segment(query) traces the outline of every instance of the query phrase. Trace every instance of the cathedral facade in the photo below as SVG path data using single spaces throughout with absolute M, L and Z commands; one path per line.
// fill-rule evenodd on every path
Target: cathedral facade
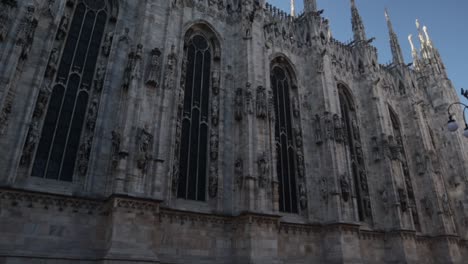
M 446 129 L 448 117 L 463 121 L 462 112 L 455 108 L 446 115 L 450 104 L 459 100 L 440 55 L 429 36 L 427 28 L 417 24 L 419 48 L 411 38 L 413 63 L 406 64 L 389 16 L 386 12 L 393 62 L 386 65 L 379 64 L 377 50 L 367 36 L 355 2 L 351 0 L 353 40 L 346 44 L 333 38 L 328 21 L 316 7 L 316 0 L 304 0 L 304 13 L 290 15 L 261 0 L 1 0 L 0 5 L 0 203 L 0 263 L 104 263 L 108 264 L 145 263 L 276 263 L 463 263 L 468 256 L 467 139 Z

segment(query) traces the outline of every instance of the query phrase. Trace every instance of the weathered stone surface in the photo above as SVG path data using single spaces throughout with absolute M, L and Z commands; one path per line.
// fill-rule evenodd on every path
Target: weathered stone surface
M 402 60 L 401 51 L 390 21 L 389 25 L 394 62 L 389 65 L 378 65 L 377 51 L 367 38 L 355 4 L 352 9 L 355 41 L 345 44 L 331 38 L 328 20 L 321 17 L 314 0 L 305 0 L 305 14 L 292 17 L 263 1 L 237 0 L 179 0 L 163 1 L 141 0 L 77 0 L 57 1 L 39 0 L 35 1 L 0 1 L 0 108 L 0 263 L 87 263 L 119 264 L 136 263 L 253 263 L 257 264 L 318 263 L 461 263 L 468 257 L 467 142 L 457 133 L 446 132 L 447 106 L 458 99 L 437 49 L 428 40 L 422 48 L 423 57 L 414 49 L 414 66 L 407 66 Z M 101 43 L 95 47 L 97 57 L 95 68 L 84 71 L 85 61 L 70 66 L 70 76 L 60 76 L 67 55 L 62 54 L 68 38 L 75 38 L 73 17 L 83 8 L 106 13 Z M 206 175 L 197 175 L 206 182 L 196 192 L 206 192 L 195 202 L 184 187 L 183 153 L 185 121 L 203 107 L 207 113 L 198 120 L 206 126 Z M 209 102 L 186 103 L 190 65 L 187 42 L 196 35 L 207 37 L 210 62 L 204 81 L 208 85 Z M 289 80 L 286 114 L 291 124 L 279 126 L 285 119 L 277 106 L 279 96 L 271 77 L 276 66 L 286 69 Z M 75 100 L 53 103 L 63 86 L 64 93 L 72 93 L 69 83 L 72 75 L 80 76 L 78 90 L 87 100 L 81 112 L 74 107 Z M 54 113 L 63 115 L 64 133 L 48 132 L 43 128 L 53 121 Z M 292 211 L 284 210 L 283 179 L 291 179 Z M 42 158 L 39 149 L 44 146 L 67 144 L 67 150 L 76 154 L 51 150 Z M 277 171 L 286 155 L 292 170 Z M 286 135 L 287 153 L 280 152 L 282 135 Z M 42 176 L 37 174 L 42 165 L 48 168 Z M 426 38 L 425 28 L 418 28 L 422 38 Z M 69 172 L 59 177 L 51 177 L 64 171 Z

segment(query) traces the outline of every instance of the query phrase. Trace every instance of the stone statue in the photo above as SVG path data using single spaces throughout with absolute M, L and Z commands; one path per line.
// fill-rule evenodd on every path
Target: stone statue
M 216 161 L 218 158 L 218 145 L 219 147 L 218 134 L 214 131 L 211 132 L 210 141 L 210 154 L 211 160 Z
M 214 95 L 218 95 L 219 93 L 220 87 L 220 83 L 221 79 L 219 71 L 215 70 L 216 71 L 212 71 L 212 77 L 211 75 L 212 83 L 212 90 Z
M 259 187 L 261 188 L 265 188 L 268 180 L 269 167 L 267 158 L 266 153 L 262 153 L 257 161 L 258 171 L 258 179 Z
M 69 17 L 66 15 L 64 15 L 61 20 L 58 31 L 56 37 L 57 40 L 61 40 L 65 39 L 66 36 L 68 31 L 69 23 Z
M 261 119 L 265 119 L 267 116 L 267 97 L 265 88 L 263 86 L 259 86 L 257 87 L 256 100 L 256 107 L 257 117 Z
M 306 210 L 307 208 L 307 196 L 305 188 L 305 184 L 304 183 L 300 183 L 299 186 L 299 200 L 300 206 L 302 210 Z
M 51 52 L 51 53 L 48 64 L 46 70 L 45 76 L 48 78 L 53 78 L 53 77 L 57 70 L 58 54 L 58 50 L 57 48 L 53 48 Z
M 16 45 L 21 47 L 20 59 L 24 60 L 28 57 L 30 49 L 31 49 L 35 33 L 38 23 L 37 19 L 35 17 L 35 6 L 28 6 L 27 11 L 25 16 L 22 20 L 20 24 L 18 29 Z
M 112 44 L 113 38 L 113 33 L 111 32 L 107 32 L 109 33 L 106 33 L 102 47 L 102 54 L 106 57 L 108 57 L 110 54 L 110 52 Z
M 349 180 L 348 179 L 346 176 L 347 175 L 342 175 L 340 181 L 341 192 L 342 198 L 345 202 L 348 202 L 351 193 Z
M 243 175 L 243 161 L 241 158 L 237 158 L 234 165 L 234 171 L 236 179 L 236 182 L 240 190 L 241 188 L 242 190 L 244 178 Z
M 239 121 L 242 120 L 243 112 L 243 92 L 242 88 L 237 88 L 235 95 L 234 104 L 235 108 L 234 110 L 235 120 Z
M 398 192 L 400 203 L 400 207 L 402 211 L 402 212 L 406 212 L 409 208 L 408 197 L 406 191 L 402 188 L 398 188 Z
M 323 143 L 323 137 L 321 125 L 321 118 L 317 113 L 313 119 L 313 124 L 315 140 L 316 144 L 320 144 Z
M 156 88 L 158 88 L 160 79 L 161 65 L 160 61 L 161 51 L 157 48 L 156 48 L 151 51 L 151 59 L 148 73 L 148 77 L 145 83 L 150 86 Z
M 40 134 L 39 128 L 38 121 L 33 121 L 30 126 L 23 152 L 20 162 L 21 165 L 27 165 L 31 162 L 31 158 L 35 148 L 39 140 Z
M 219 102 L 217 98 L 213 98 L 213 99 L 211 102 L 211 122 L 215 127 L 218 126 L 219 120 Z
M 144 127 L 146 128 L 140 129 L 140 130 L 138 138 L 138 154 L 137 167 L 144 173 L 146 173 L 149 164 L 147 163 L 152 159 L 151 150 L 151 146 L 153 141 L 153 137 L 146 126 Z
M 166 89 L 170 89 L 174 88 L 175 76 L 177 60 L 177 55 L 175 52 L 175 47 L 173 44 L 171 47 L 171 51 L 168 56 L 164 81 L 164 88 Z
M 218 186 L 218 182 L 217 169 L 215 165 L 213 163 L 210 167 L 209 181 L 208 186 L 208 191 L 210 198 L 214 198 L 217 196 Z
M 343 142 L 344 132 L 343 134 L 343 129 L 344 125 L 341 118 L 336 114 L 335 113 L 333 117 L 334 131 L 334 137 L 337 142 Z

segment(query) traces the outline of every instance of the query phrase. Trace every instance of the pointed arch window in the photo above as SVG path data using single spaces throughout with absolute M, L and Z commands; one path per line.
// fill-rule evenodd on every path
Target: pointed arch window
M 184 94 L 181 124 L 181 132 L 179 158 L 177 197 L 184 199 L 202 201 L 206 200 L 207 171 L 209 160 L 208 160 L 210 129 L 209 118 L 210 96 L 210 77 L 212 65 L 212 48 L 207 38 L 200 34 L 194 34 L 185 44 L 185 56 L 184 60 L 185 68 L 185 80 L 183 80 Z
M 95 71 L 100 48 L 108 17 L 105 0 L 79 0 L 75 8 L 66 39 L 56 76 L 55 83 L 52 89 L 50 99 L 32 169 L 32 176 L 69 182 L 73 181 L 73 175 L 86 113 L 89 102 L 90 90 Z
M 354 104 L 351 98 L 352 98 L 347 89 L 343 84 L 339 84 L 338 86 L 340 106 L 341 114 L 345 125 L 347 149 L 350 158 L 352 179 L 354 188 L 354 192 L 356 196 L 359 220 L 364 222 L 372 220 L 372 216 L 370 200 L 365 165 L 357 117 Z
M 416 200 L 415 196 L 411 177 L 409 169 L 402 135 L 400 122 L 398 116 L 389 106 L 389 110 L 392 127 L 394 139 L 398 147 L 398 150 L 400 153 L 398 160 L 401 165 L 403 173 L 406 190 L 409 203 L 409 207 L 411 211 L 412 216 L 414 225 L 417 231 L 421 231 L 421 228 L 418 214 L 416 204 Z
M 279 184 L 279 209 L 281 212 L 294 213 L 298 213 L 297 178 L 297 172 L 298 150 L 294 143 L 293 118 L 290 91 L 292 87 L 292 82 L 291 77 L 286 68 L 281 65 L 273 64 L 271 71 L 271 83 L 273 94 L 275 117 L 275 141 L 277 153 L 277 158 L 276 167 Z

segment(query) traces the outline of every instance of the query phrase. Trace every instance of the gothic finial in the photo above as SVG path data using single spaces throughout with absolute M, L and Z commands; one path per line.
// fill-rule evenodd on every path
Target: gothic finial
M 365 41 L 367 40 L 365 32 L 365 28 L 362 19 L 356 6 L 355 0 L 351 0 L 351 4 L 352 22 L 352 26 L 354 34 L 354 40 L 357 41 Z
M 393 63 L 396 65 L 403 64 L 404 62 L 403 56 L 400 44 L 399 43 L 398 38 L 395 32 L 394 31 L 393 27 L 387 8 L 385 8 L 385 15 L 389 32 L 390 41 L 391 49 L 393 57 Z
M 410 34 L 408 37 L 408 40 L 410 44 L 412 53 L 413 63 L 415 68 L 417 69 L 419 64 L 419 57 L 417 49 L 416 50 L 412 37 L 414 37 Z
M 291 0 L 290 2 L 291 8 L 291 16 L 294 17 L 295 17 L 295 0 Z

